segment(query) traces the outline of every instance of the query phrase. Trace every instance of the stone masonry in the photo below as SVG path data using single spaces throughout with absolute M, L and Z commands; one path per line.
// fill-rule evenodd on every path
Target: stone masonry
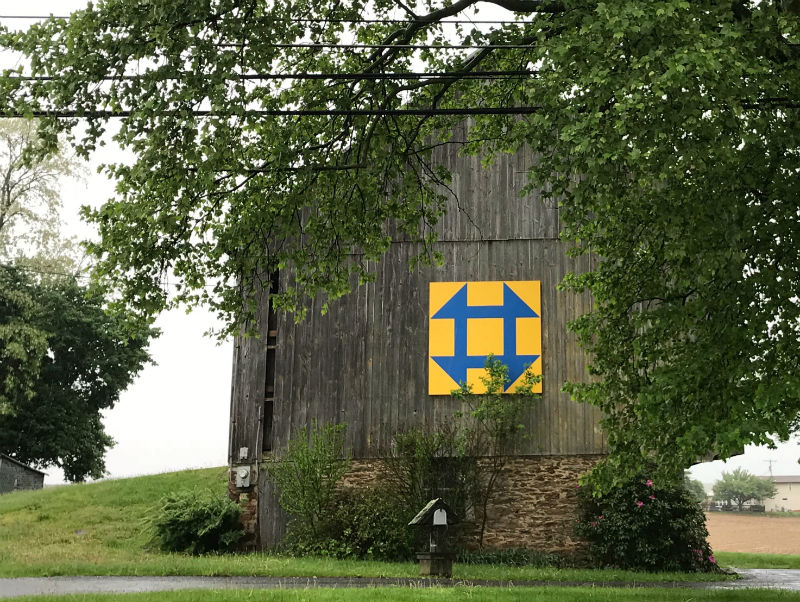
M 504 468 L 498 487 L 488 511 L 487 527 L 484 536 L 484 546 L 491 549 L 514 548 L 526 548 L 544 552 L 571 554 L 580 552 L 581 543 L 575 539 L 574 530 L 577 508 L 576 490 L 579 477 L 588 472 L 604 455 L 562 455 L 558 456 L 532 456 L 511 458 Z M 360 487 L 380 484 L 382 468 L 379 460 L 353 460 L 349 471 L 341 484 L 345 487 Z M 464 531 L 469 540 L 477 542 L 477 525 L 467 524 Z
M 241 509 L 241 514 L 240 521 L 245 534 L 242 545 L 247 548 L 253 548 L 258 547 L 258 490 L 256 486 L 251 487 L 246 490 L 238 490 L 233 482 L 229 479 L 228 488 L 228 494 L 231 500 L 239 505 Z

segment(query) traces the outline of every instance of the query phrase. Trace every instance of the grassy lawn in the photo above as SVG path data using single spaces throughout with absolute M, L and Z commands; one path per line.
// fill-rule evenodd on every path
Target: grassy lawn
M 258 590 L 192 590 L 138 594 L 111 594 L 25 597 L 13 599 L 20 602 L 193 602 L 218 601 L 235 602 L 239 601 L 256 602 L 332 602 L 337 601 L 418 602 L 533 602 L 542 601 L 577 602 L 582 601 L 605 602 L 742 601 L 800 601 L 800 592 L 792 592 L 760 589 L 728 590 L 695 590 L 660 588 L 599 588 L 577 587 L 507 588 L 469 587 L 438 588 L 374 588 L 350 589 Z
M 741 568 L 763 568 L 786 569 L 800 569 L 800 555 L 782 554 L 759 554 L 715 551 L 715 557 L 721 566 Z
M 307 576 L 417 577 L 417 564 L 311 558 L 297 559 L 265 554 L 253 554 L 195 557 L 164 553 L 147 548 L 148 536 L 143 527 L 143 521 L 149 508 L 167 492 L 189 488 L 208 488 L 220 491 L 225 489 L 227 468 L 213 468 L 50 488 L 38 491 L 0 495 L 0 577 L 76 575 L 176 575 Z M 731 578 L 721 575 L 653 574 L 614 570 L 588 570 L 455 564 L 454 577 L 461 579 L 610 582 L 677 581 L 703 581 Z M 742 565 L 726 560 L 726 564 Z

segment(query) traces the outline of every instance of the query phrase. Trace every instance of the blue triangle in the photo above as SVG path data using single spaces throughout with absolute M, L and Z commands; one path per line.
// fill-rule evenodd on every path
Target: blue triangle
M 464 316 L 467 305 L 467 285 L 465 284 L 431 317 L 435 319 L 459 318 Z
M 467 381 L 467 370 L 470 368 L 484 368 L 487 356 L 438 356 L 432 358 L 459 386 Z
M 511 318 L 532 317 L 539 317 L 539 315 L 524 301 L 504 282 L 504 292 L 503 309 L 506 316 Z
M 508 387 L 512 386 L 515 381 L 521 376 L 530 365 L 540 357 L 540 355 L 502 355 L 495 358 L 508 367 Z

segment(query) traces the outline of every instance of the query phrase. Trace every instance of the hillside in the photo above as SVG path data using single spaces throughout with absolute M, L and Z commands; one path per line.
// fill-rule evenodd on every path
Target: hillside
M 169 554 L 148 548 L 148 536 L 144 528 L 144 520 L 149 510 L 167 493 L 189 489 L 210 489 L 223 493 L 226 485 L 227 467 L 220 467 L 49 488 L 31 492 L 19 492 L 0 496 L 0 577 L 79 575 L 254 575 L 292 577 L 417 577 L 418 569 L 416 562 L 393 563 L 365 560 L 338 560 L 328 557 L 294 558 L 267 552 L 193 557 L 180 554 Z M 725 575 L 711 574 L 639 573 L 617 570 L 562 569 L 554 567 L 491 565 L 472 565 L 457 563 L 454 577 L 461 579 L 482 579 L 566 581 L 698 581 L 728 579 Z
M 36 491 L 17 492 L 0 496 L 0 576 L 14 576 L 26 574 L 87 574 L 95 563 L 127 565 L 161 559 L 164 555 L 144 549 L 149 538 L 142 525 L 147 511 L 166 493 L 186 489 L 211 489 L 221 492 L 225 490 L 227 467 L 219 467 L 89 483 L 60 486 Z

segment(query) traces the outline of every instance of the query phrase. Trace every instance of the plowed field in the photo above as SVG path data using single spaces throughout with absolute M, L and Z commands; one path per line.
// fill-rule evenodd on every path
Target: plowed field
M 707 526 L 709 533 L 709 542 L 713 550 L 736 552 L 759 553 L 800 554 L 800 517 L 770 517 L 748 514 L 714 512 L 707 514 Z

